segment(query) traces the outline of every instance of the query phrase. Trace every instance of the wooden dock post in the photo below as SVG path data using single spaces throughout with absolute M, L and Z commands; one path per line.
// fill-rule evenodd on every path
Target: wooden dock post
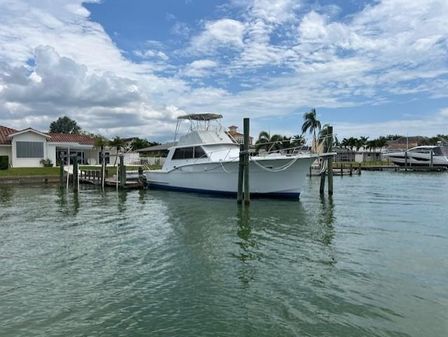
M 249 118 L 244 118 L 243 120 L 244 146 L 244 201 L 245 205 L 249 205 L 250 203 L 250 195 L 249 174 L 249 143 L 250 135 L 249 137 L 250 129 L 250 122 Z
M 238 180 L 237 200 L 238 203 L 242 203 L 243 197 L 243 190 L 244 170 L 244 158 L 243 154 L 244 150 L 244 145 L 242 144 L 240 145 L 239 160 Z
M 328 182 L 328 193 L 329 195 L 333 195 L 333 158 L 334 157 L 330 156 L 327 158 L 327 162 Z M 332 126 L 328 126 L 328 142 L 328 146 L 326 150 L 326 152 L 332 152 L 333 140 L 333 128 Z
M 321 181 L 320 179 L 320 193 L 321 195 L 324 194 L 325 185 L 325 181 L 326 171 L 322 166 L 320 174 Z M 325 165 L 324 162 L 325 161 L 322 161 L 322 165 Z
M 433 158 L 434 152 L 433 154 L 433 149 L 431 149 L 430 152 L 430 166 L 432 169 L 433 165 Z
M 405 171 L 407 171 L 408 162 L 408 158 L 407 151 L 405 151 Z
M 359 162 L 358 169 L 358 175 L 361 175 L 361 168 L 362 164 L 360 163 Z
M 343 165 L 341 162 L 340 167 L 340 175 L 343 176 Z
M 102 162 L 101 171 L 101 184 L 103 191 L 105 186 L 106 172 L 106 164 L 104 150 L 101 153 Z
M 119 159 L 119 177 L 120 187 L 124 189 L 126 184 L 126 168 L 124 164 L 124 155 L 122 154 L 120 154 Z
M 352 176 L 353 172 L 353 165 L 354 164 L 350 163 L 349 175 Z
M 64 156 L 61 151 L 60 154 L 60 168 L 59 172 L 60 176 L 60 183 L 61 187 L 64 187 L 65 183 L 64 176 Z
M 73 176 L 72 174 L 73 180 L 73 188 L 75 192 L 77 192 L 79 188 L 79 181 L 78 162 L 78 158 L 76 154 L 74 157 L 73 155 Z

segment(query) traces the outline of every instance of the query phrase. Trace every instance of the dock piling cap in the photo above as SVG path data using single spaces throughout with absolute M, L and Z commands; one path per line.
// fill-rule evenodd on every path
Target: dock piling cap
M 182 116 L 179 116 L 178 119 L 183 119 L 201 121 L 207 121 L 211 120 L 220 119 L 224 117 L 220 114 L 210 113 L 198 113 L 196 114 L 190 114 Z

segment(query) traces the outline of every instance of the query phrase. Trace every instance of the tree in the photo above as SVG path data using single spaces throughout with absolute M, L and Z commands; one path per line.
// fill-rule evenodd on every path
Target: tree
M 293 147 L 298 147 L 303 146 L 306 142 L 304 137 L 302 136 L 304 135 L 296 135 L 290 138 L 290 146 Z
M 101 160 L 103 160 L 104 152 L 104 147 L 108 145 L 110 141 L 101 135 L 95 135 L 95 146 L 100 148 Z
M 157 145 L 160 145 L 160 143 L 155 142 L 151 142 L 145 139 L 138 138 L 134 138 L 134 139 L 131 144 L 131 150 L 134 151 L 144 148 Z
M 270 139 L 270 134 L 266 131 L 261 131 L 259 134 L 258 139 L 255 144 L 256 150 L 257 151 L 261 150 L 259 149 L 265 149 L 266 151 L 269 149 L 270 143 L 269 145 Z
M 302 134 L 306 133 L 308 131 L 313 134 L 313 143 L 316 148 L 317 143 L 316 132 L 317 130 L 318 132 L 321 128 L 321 124 L 319 120 L 317 118 L 316 111 L 313 107 L 310 112 L 305 113 L 303 117 L 304 121 L 302 125 Z
M 69 118 L 69 117 L 65 116 L 64 117 L 60 117 L 55 121 L 54 121 L 50 124 L 49 131 L 51 133 L 57 133 L 74 134 L 78 134 L 81 132 L 81 128 L 78 126 L 76 121 Z
M 289 149 L 293 147 L 297 147 L 303 145 L 305 141 L 303 137 L 299 135 L 294 137 L 289 137 L 276 134 L 272 135 L 265 131 L 261 131 L 259 135 L 258 139 L 255 144 L 256 148 L 256 151 L 263 149 L 267 151 L 276 151 L 285 149 Z
M 116 148 L 116 156 L 115 160 L 114 165 L 115 166 L 117 162 L 119 151 L 124 147 L 125 143 L 123 139 L 117 136 L 113 139 L 114 140 L 109 141 L 109 146 Z
M 330 125 L 326 124 L 321 128 L 319 132 L 318 141 L 319 145 L 323 145 L 323 153 L 327 152 L 332 149 L 332 147 L 334 140 L 331 135 L 330 132 L 330 128 L 329 130 Z

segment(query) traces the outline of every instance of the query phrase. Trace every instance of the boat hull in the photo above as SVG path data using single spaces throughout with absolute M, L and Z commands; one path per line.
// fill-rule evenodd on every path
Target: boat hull
M 431 164 L 431 160 L 430 155 L 422 154 L 408 154 L 406 159 L 405 154 L 397 153 L 394 153 L 385 155 L 391 162 L 399 166 L 403 166 L 405 165 L 412 166 L 416 166 L 429 167 Z M 444 167 L 448 167 L 448 159 L 444 156 L 434 156 L 432 160 L 432 166 Z
M 211 162 L 186 165 L 167 171 L 160 170 L 150 171 L 146 173 L 148 184 L 150 188 L 189 192 L 216 194 L 226 196 L 235 196 L 237 192 L 238 178 L 238 167 L 239 163 L 236 161 L 223 161 L 219 162 Z M 303 185 L 310 166 L 316 157 L 285 157 L 280 159 L 271 159 L 251 160 L 249 165 L 250 171 L 250 181 L 249 181 L 251 196 L 256 197 L 283 198 L 299 198 L 300 194 L 303 189 Z

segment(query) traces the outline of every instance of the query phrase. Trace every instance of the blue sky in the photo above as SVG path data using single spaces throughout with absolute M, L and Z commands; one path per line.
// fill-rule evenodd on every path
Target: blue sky
M 241 125 L 242 117 L 251 117 L 253 135 L 262 130 L 291 135 L 299 133 L 303 113 L 315 107 L 322 122 L 333 124 L 339 138 L 366 135 L 372 137 L 384 134 L 430 135 L 448 132 L 448 4 L 445 0 L 377 0 L 373 1 L 345 0 L 221 0 L 167 0 L 163 1 L 113 0 L 94 1 L 68 0 L 37 1 L 1 0 L 0 5 L 0 74 L 0 124 L 18 128 L 30 126 L 45 130 L 51 121 L 64 114 L 74 118 L 84 129 L 109 136 L 139 136 L 162 141 L 171 138 L 177 116 L 185 113 L 216 112 L 224 115 L 223 125 Z

